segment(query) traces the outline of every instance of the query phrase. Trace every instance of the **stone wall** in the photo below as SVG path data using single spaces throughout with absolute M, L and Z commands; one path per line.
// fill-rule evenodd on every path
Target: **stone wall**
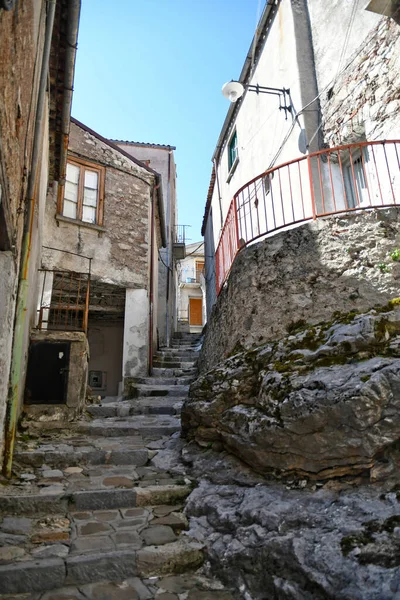
M 334 312 L 365 311 L 377 305 L 384 305 L 391 299 L 399 296 L 400 263 L 389 256 L 400 247 L 400 212 L 394 208 L 385 210 L 374 210 L 324 218 L 278 234 L 241 251 L 234 262 L 229 278 L 223 289 L 213 310 L 207 329 L 199 363 L 201 372 L 205 372 L 236 351 L 279 339 L 288 333 L 299 322 L 314 324 L 331 319 Z
M 103 228 L 97 228 L 78 221 L 56 220 L 57 206 L 57 190 L 48 196 L 45 238 L 44 244 L 92 257 L 92 277 L 128 287 L 147 288 L 149 273 L 149 226 L 152 174 L 134 163 L 96 137 L 74 123 L 71 123 L 69 150 L 72 156 L 85 159 L 106 167 L 105 182 Z M 50 259 L 52 266 L 59 266 L 60 253 L 54 253 Z M 71 258 L 69 262 L 82 262 Z M 62 260 L 65 267 L 65 255 Z
M 53 422 L 58 427 L 65 427 L 66 423 L 73 420 L 82 413 L 85 406 L 88 371 L 89 348 L 86 336 L 83 332 L 43 331 L 32 331 L 31 336 L 31 342 L 59 342 L 70 343 L 70 355 L 68 369 L 67 398 L 65 404 L 53 405 L 40 404 L 24 405 L 24 411 L 26 419 L 25 424 L 31 421 L 30 426 L 40 430 L 42 424 L 44 428 L 48 427 L 49 422 Z
M 338 76 L 334 83 L 320 98 L 323 123 L 324 141 L 331 147 L 360 140 L 397 139 L 400 134 L 399 118 L 400 112 L 400 27 L 395 21 L 389 18 L 378 19 L 378 15 L 369 14 L 369 22 L 378 21 L 352 55 L 339 66 L 338 61 L 339 57 L 336 51 L 335 62 L 331 66 L 334 73 L 351 61 L 346 71 Z M 316 49 L 316 66 L 320 88 L 323 89 L 326 76 L 322 71 L 326 57 L 326 38 L 317 13 L 313 22 L 313 36 Z M 335 21 L 342 20 L 341 6 L 338 6 Z M 358 39 L 353 32 L 352 45 Z
M 1 92 L 0 113 L 0 279 L 1 283 L 0 306 L 0 462 L 3 450 L 3 433 L 11 360 L 14 320 L 27 188 L 32 150 L 39 77 L 45 27 L 45 3 L 41 0 L 21 0 L 12 11 L 0 10 L 0 88 Z M 43 177 L 46 177 L 45 188 L 47 188 L 47 129 L 43 133 L 43 153 L 41 183 L 38 187 L 36 199 L 38 209 L 34 215 L 33 238 L 29 275 L 29 283 L 35 280 L 36 262 L 38 258 L 37 230 L 40 225 L 40 205 L 43 199 Z M 31 294 L 24 331 L 23 353 L 26 349 L 30 325 L 29 321 L 34 305 L 34 294 Z M 22 396 L 24 372 L 20 372 L 20 379 Z M 46 123 L 47 112 L 43 118 Z

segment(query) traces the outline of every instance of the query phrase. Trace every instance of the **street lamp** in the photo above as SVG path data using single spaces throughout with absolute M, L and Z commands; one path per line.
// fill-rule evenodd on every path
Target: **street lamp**
M 236 102 L 243 94 L 245 90 L 259 94 L 262 93 L 273 95 L 277 95 L 279 98 L 279 110 L 285 110 L 285 119 L 287 119 L 287 113 L 292 111 L 292 107 L 289 89 L 281 88 L 283 89 L 278 88 L 247 84 L 242 84 L 241 82 L 232 80 L 232 81 L 225 83 L 222 88 L 222 94 L 232 103 Z

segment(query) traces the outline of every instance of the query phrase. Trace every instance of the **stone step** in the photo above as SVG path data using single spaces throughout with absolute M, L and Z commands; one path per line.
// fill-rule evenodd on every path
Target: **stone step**
M 197 353 L 186 353 L 178 354 L 157 352 L 154 356 L 152 360 L 167 360 L 185 362 L 189 361 L 190 362 L 197 362 L 198 357 Z
M 1 493 L 0 498 L 1 514 L 6 515 L 24 515 L 24 517 L 43 515 L 44 516 L 64 514 L 69 510 L 78 511 L 109 510 L 127 508 L 144 507 L 152 505 L 158 505 L 177 504 L 186 498 L 190 493 L 192 488 L 187 485 L 167 484 L 161 485 L 136 486 L 130 489 L 117 488 L 111 489 L 97 489 L 69 492 L 50 490 L 46 490 L 42 493 L 24 493 L 8 495 Z
M 183 575 L 168 575 L 158 578 L 147 579 L 136 577 L 130 577 L 123 579 L 106 580 L 102 578 L 96 582 L 81 584 L 77 587 L 68 585 L 61 588 L 54 588 L 46 593 L 37 592 L 29 595 L 25 594 L 11 597 L 7 594 L 0 594 L 0 600 L 9 600 L 14 599 L 27 600 L 152 600 L 159 597 L 163 600 L 182 598 L 187 598 L 191 600 L 233 600 L 233 595 L 217 580 L 204 576 L 201 569 L 197 571 L 186 570 Z
M 183 385 L 188 386 L 194 381 L 196 377 L 195 373 L 190 376 L 184 376 L 166 377 L 154 375 L 150 377 L 139 377 L 135 379 L 135 382 L 139 384 L 151 385 L 154 384 L 161 386 L 167 385 L 168 386 Z
M 191 378 L 196 379 L 197 375 L 197 369 L 195 368 L 182 369 L 178 368 L 154 367 L 153 370 L 153 378 L 164 377 L 172 377 L 174 376 L 179 378 L 180 377 L 190 376 Z
M 140 435 L 125 437 L 102 437 L 90 436 L 90 438 L 83 438 L 78 436 L 65 439 L 61 438 L 47 443 L 38 441 L 18 442 L 14 456 L 14 462 L 23 470 L 27 467 L 37 468 L 45 464 L 57 469 L 62 469 L 76 466 L 83 467 L 87 465 L 99 465 L 103 464 L 116 465 L 127 465 L 144 466 L 150 457 L 145 442 Z
M 87 412 L 93 416 L 98 418 L 107 417 L 122 417 L 136 415 L 175 415 L 180 414 L 182 405 L 187 396 L 178 396 L 154 397 L 150 396 L 142 398 L 139 398 L 111 403 L 92 405 L 87 408 Z
M 172 396 L 184 396 L 188 394 L 189 389 L 189 385 L 158 385 L 156 382 L 150 385 L 144 384 L 134 384 L 130 385 L 129 390 L 132 397 L 136 397 L 157 396 L 161 397 Z
M 193 361 L 180 361 L 165 359 L 160 360 L 156 358 L 153 361 L 153 367 L 158 368 L 162 368 L 185 369 L 193 369 L 197 363 Z
M 190 357 L 197 358 L 199 354 L 199 351 L 194 349 L 182 349 L 164 348 L 166 349 L 162 349 L 158 350 L 156 354 L 159 355 L 179 357 Z
M 120 418 L 113 417 L 101 419 L 95 419 L 89 422 L 79 422 L 76 429 L 80 434 L 110 437 L 128 436 L 140 434 L 149 437 L 158 436 L 158 437 L 171 435 L 180 430 L 180 420 L 173 416 L 151 416 L 140 415 L 132 417 Z
M 161 576 L 182 572 L 200 566 L 204 560 L 203 546 L 197 542 L 180 538 L 176 541 L 159 545 L 150 545 L 137 548 L 139 543 L 126 544 L 127 548 L 122 550 L 106 550 L 76 554 L 69 554 L 64 558 L 59 557 L 28 560 L 0 565 L 0 589 L 3 594 L 18 594 L 47 591 L 69 585 L 81 585 L 100 581 L 104 579 L 123 579 L 140 576 L 144 577 Z M 140 597 L 136 593 L 131 599 Z

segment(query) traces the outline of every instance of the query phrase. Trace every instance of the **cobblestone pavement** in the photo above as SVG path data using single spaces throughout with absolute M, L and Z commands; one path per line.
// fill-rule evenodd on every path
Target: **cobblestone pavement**
M 179 460 L 180 409 L 195 371 L 197 336 L 188 336 L 174 340 L 172 349 L 163 349 L 155 358 L 154 377 L 138 379 L 133 392 L 134 399 L 105 398 L 99 404 L 88 406 L 88 416 L 65 431 L 44 431 L 20 435 L 16 448 L 13 479 L 0 484 L 0 600 L 15 598 L 23 600 L 135 600 L 230 600 L 234 596 L 207 573 L 202 545 L 185 535 L 188 524 L 183 511 L 185 499 L 194 487 Z

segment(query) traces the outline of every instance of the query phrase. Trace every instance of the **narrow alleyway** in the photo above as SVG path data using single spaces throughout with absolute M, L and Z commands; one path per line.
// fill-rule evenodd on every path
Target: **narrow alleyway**
M 198 336 L 185 334 L 173 341 L 173 348 L 161 350 L 155 357 L 153 377 L 139 380 L 133 394 L 138 397 L 128 400 L 107 397 L 100 403 L 88 407 L 88 417 L 64 432 L 46 430 L 45 434 L 30 428 L 29 433 L 20 436 L 15 455 L 15 476 L 10 483 L 1 485 L 0 510 L 0 598 L 28 600 L 135 600 L 229 600 L 233 596 L 218 583 L 198 571 L 204 560 L 202 546 L 186 537 L 187 521 L 183 512 L 184 502 L 193 486 L 179 460 L 180 409 L 196 370 Z

